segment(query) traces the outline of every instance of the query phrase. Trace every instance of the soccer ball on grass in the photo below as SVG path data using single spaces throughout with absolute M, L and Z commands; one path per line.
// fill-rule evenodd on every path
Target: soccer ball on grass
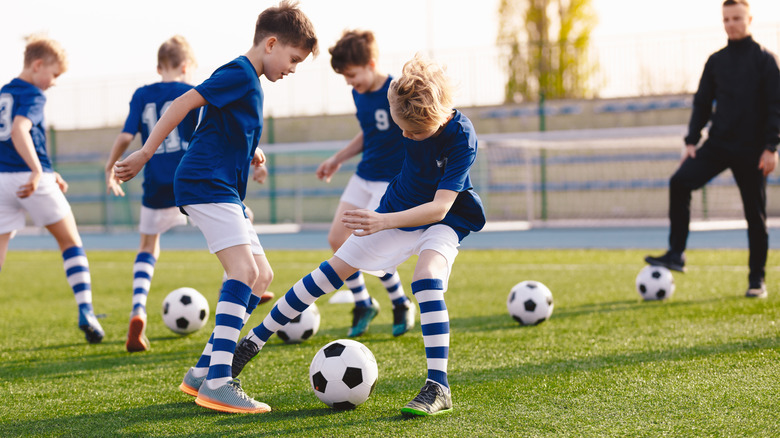
M 278 337 L 288 344 L 292 344 L 299 343 L 308 339 L 317 333 L 321 319 L 320 313 L 316 304 L 312 303 L 306 310 L 290 321 L 277 332 Z
M 551 291 L 543 284 L 537 281 L 524 281 L 515 285 L 510 291 L 507 301 L 507 308 L 510 315 L 518 322 L 522 325 L 536 325 L 541 323 L 550 318 L 554 307 L 553 299 Z
M 636 288 L 641 297 L 645 300 L 663 300 L 669 298 L 673 293 L 675 289 L 674 279 L 670 270 L 664 267 L 656 266 L 645 266 L 639 273 L 636 278 Z
M 163 320 L 166 326 L 173 331 L 180 334 L 187 334 L 195 332 L 204 326 L 208 320 L 209 312 L 209 304 L 205 297 L 196 290 L 189 287 L 183 287 L 170 292 L 163 301 L 162 310 L 162 314 Z
M 313 359 L 310 366 L 310 382 L 315 393 L 320 400 L 332 408 L 340 410 L 353 409 L 367 400 L 375 388 L 378 377 L 378 367 L 374 356 L 370 350 L 361 343 L 353 340 L 341 339 L 329 343 L 319 350 Z

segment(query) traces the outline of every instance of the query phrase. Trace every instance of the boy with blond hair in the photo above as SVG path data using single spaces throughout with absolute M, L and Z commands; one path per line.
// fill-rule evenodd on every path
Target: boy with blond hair
M 263 125 L 263 93 L 259 79 L 261 75 L 274 82 L 295 71 L 298 64 L 318 51 L 317 40 L 312 24 L 295 3 L 285 0 L 277 6 L 264 10 L 257 19 L 252 47 L 243 55 L 217 69 L 210 78 L 176 99 L 158 121 L 143 147 L 116 165 L 116 176 L 121 181 L 127 181 L 136 175 L 170 133 L 192 110 L 205 106 L 203 117 L 175 173 L 174 188 L 176 203 L 204 234 L 210 251 L 216 254 L 227 274 L 215 312 L 215 328 L 197 364 L 186 373 L 179 389 L 196 397 L 196 404 L 207 408 L 230 413 L 260 413 L 270 411 L 270 407 L 249 397 L 242 389 L 239 381 L 232 378 L 231 364 L 239 333 L 250 313 L 251 296 L 260 297 L 272 281 L 273 272 L 252 225 L 247 219 L 242 202 L 245 197 L 250 164 L 257 166 L 266 161 L 262 151 L 257 148 Z
M 91 279 L 88 262 L 71 208 L 64 195 L 67 190 L 67 184 L 58 173 L 54 171 L 46 149 L 46 133 L 44 119 L 45 91 L 56 84 L 56 79 L 68 68 L 66 53 L 57 42 L 41 35 L 28 38 L 24 56 L 24 65 L 21 74 L 0 90 L 0 269 L 5 259 L 10 240 L 17 230 L 25 226 L 25 210 L 36 226 L 44 226 L 54 237 L 62 253 L 67 280 L 73 291 L 78 307 L 78 324 L 89 343 L 100 343 L 104 336 L 104 331 L 95 316 L 92 303 Z
M 147 319 L 146 304 L 156 263 L 160 252 L 160 235 L 175 226 L 187 224 L 186 218 L 176 206 L 173 190 L 173 177 L 175 170 L 188 146 L 198 121 L 198 110 L 192 110 L 166 138 L 144 168 L 143 193 L 139 224 L 140 246 L 133 267 L 132 307 L 125 349 L 129 352 L 147 351 L 150 347 L 146 332 Z M 157 71 L 162 81 L 140 87 L 134 93 L 130 102 L 130 108 L 123 130 L 116 138 L 105 166 L 107 193 L 112 193 L 116 196 L 126 196 L 114 172 L 114 165 L 126 151 L 136 134 L 140 132 L 142 143 L 146 141 L 158 119 L 176 98 L 193 88 L 189 83 L 196 62 L 192 48 L 183 36 L 176 35 L 164 42 L 158 49 Z
M 352 88 L 352 94 L 361 131 L 342 149 L 320 164 L 316 172 L 317 177 L 328 182 L 343 163 L 358 154 L 362 154 L 356 173 L 351 177 L 340 199 L 328 236 L 329 244 L 335 253 L 351 233 L 341 222 L 344 211 L 362 208 L 375 209 L 393 177 L 400 171 L 404 157 L 401 130 L 391 119 L 387 94 L 392 77 L 377 68 L 378 47 L 372 31 L 346 30 L 337 43 L 329 49 L 332 67 L 336 73 L 341 74 Z M 352 293 L 354 302 L 352 326 L 347 337 L 357 337 L 365 333 L 371 321 L 379 312 L 379 303 L 368 294 L 362 272 L 358 271 L 344 281 Z M 398 272 L 379 277 L 393 305 L 393 336 L 401 336 L 414 326 L 414 308 L 405 294 Z
M 406 155 L 401 171 L 390 183 L 376 211 L 363 209 L 345 211 L 340 221 L 353 233 L 331 258 L 298 282 L 279 300 L 269 314 L 238 346 L 234 358 L 233 371 L 236 376 L 247 363 L 240 358 L 255 356 L 273 334 L 315 302 L 317 298 L 338 289 L 345 279 L 361 269 L 373 271 L 395 272 L 397 266 L 413 255 L 419 255 L 412 281 L 411 288 L 419 304 L 420 319 L 427 363 L 427 379 L 419 394 L 400 410 L 404 416 L 429 416 L 451 411 L 452 404 L 447 374 L 449 343 L 449 318 L 444 295 L 460 241 L 472 231 L 479 231 L 485 224 L 485 214 L 481 200 L 472 189 L 469 171 L 476 158 L 477 138 L 473 125 L 460 111 L 452 109 L 451 87 L 441 68 L 416 56 L 405 65 L 401 76 L 391 82 L 388 96 L 392 118 L 403 132 Z

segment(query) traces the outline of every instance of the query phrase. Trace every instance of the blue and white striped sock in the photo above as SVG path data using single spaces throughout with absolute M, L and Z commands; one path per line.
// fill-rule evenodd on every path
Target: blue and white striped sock
M 428 373 L 427 378 L 441 385 L 445 388 L 449 388 L 447 376 L 447 370 L 450 330 L 448 313 L 444 299 L 444 290 L 443 281 L 439 279 L 422 279 L 412 283 L 411 288 L 419 304 L 421 326 L 427 361 Z
M 252 291 L 248 285 L 236 280 L 228 280 L 223 285 L 215 314 L 215 327 L 213 333 L 213 342 L 208 374 L 205 384 L 211 389 L 215 389 L 229 382 L 232 378 L 231 368 L 235 349 L 242 326 Z
M 139 252 L 135 260 L 133 267 L 133 295 L 132 302 L 134 311 L 138 308 L 142 308 L 146 313 L 146 305 L 152 279 L 156 262 L 155 258 L 152 254 L 145 252 Z
M 213 347 L 213 333 L 194 368 L 193 369 L 192 373 L 194 377 L 202 377 L 207 375 L 208 373 Z M 249 298 L 249 301 L 243 321 L 242 329 L 259 303 L 260 299 L 257 295 L 252 294 Z
M 93 313 L 91 282 L 91 278 L 88 261 L 83 247 L 74 246 L 67 249 L 62 253 L 67 280 L 73 291 L 75 299 L 81 313 Z M 80 324 L 85 323 L 80 320 Z
M 387 274 L 379 279 L 387 291 L 390 299 L 394 307 L 402 305 L 410 300 L 405 294 L 399 274 L 396 272 L 392 274 Z
M 356 273 L 347 278 L 344 282 L 351 291 L 352 291 L 355 304 L 356 307 L 369 307 L 371 304 L 371 298 L 366 288 L 364 276 L 363 276 L 361 271 L 357 271 Z
M 300 314 L 321 296 L 339 289 L 343 282 L 326 260 L 315 270 L 297 282 L 276 304 L 260 325 L 256 326 L 247 338 L 262 348 L 271 336 L 291 320 Z

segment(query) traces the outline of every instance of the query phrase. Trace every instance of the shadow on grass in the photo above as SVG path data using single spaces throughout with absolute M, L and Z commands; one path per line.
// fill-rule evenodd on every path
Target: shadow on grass
M 608 368 L 612 369 L 672 361 L 689 361 L 704 358 L 746 352 L 765 350 L 774 350 L 780 347 L 780 337 L 771 337 L 707 345 L 701 345 L 617 354 L 610 354 L 596 355 L 580 358 L 548 361 L 533 363 L 522 363 L 508 366 L 466 371 L 459 371 L 454 375 L 459 380 L 483 381 L 488 380 L 496 381 L 506 379 L 508 375 L 514 378 L 536 376 L 551 376 L 574 372 L 590 372 Z
M 334 410 L 326 407 L 315 409 L 277 410 L 263 414 L 227 414 L 205 409 L 190 401 L 150 405 L 108 412 L 60 417 L 8 421 L 0 424 L 0 436 L 15 436 L 33 434 L 44 436 L 124 436 L 128 435 L 155 436 L 153 424 L 171 424 L 182 421 L 193 420 L 192 425 L 185 431 L 179 430 L 174 436 L 220 437 L 232 435 L 243 435 L 251 429 L 251 436 L 284 436 L 294 429 L 296 436 L 337 436 L 339 431 L 351 426 L 365 426 L 377 421 L 396 422 L 404 419 L 398 411 L 393 415 L 378 416 L 374 414 L 367 416 L 359 410 L 349 411 Z M 309 426 L 295 425 L 296 419 L 322 417 L 322 421 Z M 170 429 L 166 429 L 162 436 L 170 436 Z
M 605 315 L 615 312 L 644 312 L 654 309 L 668 309 L 698 306 L 704 304 L 723 301 L 728 298 L 714 297 L 702 299 L 679 301 L 658 301 L 624 300 L 582 305 L 555 309 L 550 319 L 555 320 L 577 317 L 587 315 Z M 499 314 L 456 318 L 451 318 L 451 327 L 456 330 L 467 330 L 471 332 L 492 331 L 498 329 L 505 329 L 514 327 L 523 328 L 531 328 L 535 326 L 522 326 L 512 319 L 507 312 Z

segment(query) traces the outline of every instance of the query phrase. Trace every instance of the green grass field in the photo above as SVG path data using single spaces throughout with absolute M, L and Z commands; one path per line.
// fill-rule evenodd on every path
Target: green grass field
M 466 251 L 459 254 L 446 298 L 451 318 L 452 343 L 448 370 L 455 408 L 449 415 L 404 420 L 398 410 L 416 394 L 425 379 L 425 360 L 419 326 L 401 338 L 392 338 L 390 305 L 377 279 L 367 278 L 369 289 L 384 308 L 361 341 L 373 351 L 379 363 L 379 381 L 373 397 L 353 411 L 331 411 L 315 397 L 308 381 L 308 365 L 319 348 L 329 341 L 344 337 L 351 319 L 350 306 L 319 301 L 323 324 L 315 337 L 297 346 L 284 345 L 276 336 L 240 376 L 247 393 L 273 407 L 272 413 L 256 415 L 226 415 L 203 409 L 177 388 L 185 371 L 195 363 L 213 327 L 213 315 L 206 329 L 182 338 L 164 327 L 159 311 L 164 295 L 180 286 L 196 287 L 215 305 L 222 271 L 215 257 L 203 251 L 164 251 L 157 265 L 149 302 L 151 351 L 132 355 L 123 351 L 131 299 L 132 251 L 89 251 L 97 312 L 108 335 L 101 345 L 87 345 L 76 325 L 75 303 L 64 279 L 60 256 L 54 251 L 11 251 L 0 276 L 3 305 L 0 326 L 0 436 L 281 436 L 386 437 L 457 436 L 780 436 L 780 296 L 778 267 L 769 268 L 770 296 L 766 301 L 742 298 L 746 282 L 746 250 L 689 251 L 689 274 L 675 274 L 677 291 L 667 302 L 642 302 L 633 287 L 645 251 L 559 250 L 531 251 Z M 554 293 L 555 310 L 551 319 L 536 327 L 521 327 L 508 316 L 505 303 L 510 287 L 526 278 L 544 282 Z M 273 251 L 268 254 L 276 275 L 272 288 L 279 295 L 329 255 L 326 251 Z M 408 295 L 414 260 L 400 267 Z M 256 311 L 247 326 L 257 325 L 271 308 L 264 306 Z M 780 256 L 773 250 L 770 262 Z

